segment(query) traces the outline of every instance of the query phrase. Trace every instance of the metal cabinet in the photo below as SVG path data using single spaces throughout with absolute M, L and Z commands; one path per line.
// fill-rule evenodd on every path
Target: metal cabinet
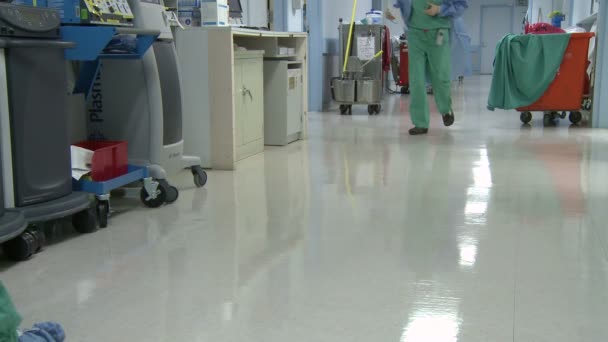
M 265 144 L 283 146 L 300 139 L 303 126 L 303 76 L 302 69 L 303 63 L 299 61 L 275 60 L 266 60 L 264 63 L 264 73 L 265 95 L 264 101 L 265 111 Z
M 263 51 L 236 51 L 234 59 L 234 85 L 235 89 L 233 90 L 235 107 L 235 133 L 236 159 L 240 160 L 264 151 L 264 96 Z

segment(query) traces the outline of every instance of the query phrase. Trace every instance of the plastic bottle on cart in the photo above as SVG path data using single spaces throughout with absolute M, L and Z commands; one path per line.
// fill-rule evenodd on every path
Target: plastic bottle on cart
M 371 9 L 371 11 L 366 13 L 366 17 L 368 25 L 369 24 L 382 24 L 382 11 Z

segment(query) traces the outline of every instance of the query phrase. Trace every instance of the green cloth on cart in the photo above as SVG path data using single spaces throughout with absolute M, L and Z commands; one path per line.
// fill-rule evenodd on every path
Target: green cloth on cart
M 18 341 L 17 330 L 21 322 L 21 318 L 17 312 L 7 291 L 1 281 L 0 284 L 0 341 L 5 342 L 14 342 Z
M 528 106 L 534 103 L 543 95 L 555 78 L 570 40 L 570 34 L 522 35 L 515 35 L 511 34 L 504 37 L 498 44 L 496 49 L 494 70 L 488 102 L 488 109 L 493 110 L 497 108 L 502 109 L 513 109 Z

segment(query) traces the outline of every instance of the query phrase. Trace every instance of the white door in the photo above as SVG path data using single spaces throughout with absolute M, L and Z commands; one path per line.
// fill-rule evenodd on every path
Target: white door
M 512 32 L 512 25 L 513 21 L 512 14 L 512 6 L 490 6 L 486 7 L 482 7 L 481 42 L 481 74 L 492 74 L 496 45 L 505 35 Z

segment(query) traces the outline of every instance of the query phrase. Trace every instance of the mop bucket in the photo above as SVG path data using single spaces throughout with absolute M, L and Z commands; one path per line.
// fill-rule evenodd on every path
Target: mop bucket
M 382 99 L 382 93 L 383 89 L 381 80 L 367 79 L 361 79 L 357 81 L 357 86 L 356 90 L 357 94 L 357 102 L 373 104 L 380 103 Z
M 332 79 L 331 87 L 333 99 L 337 102 L 342 103 L 355 103 L 355 92 L 356 82 L 355 80 L 351 80 L 339 78 Z

